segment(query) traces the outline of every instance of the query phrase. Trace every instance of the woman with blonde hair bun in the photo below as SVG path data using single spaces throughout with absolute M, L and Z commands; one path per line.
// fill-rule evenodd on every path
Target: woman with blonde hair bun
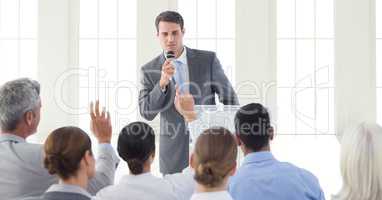
M 335 200 L 382 200 L 382 158 L 381 154 L 382 150 L 382 128 L 378 125 L 374 123 L 369 124 L 367 123 L 362 123 L 354 128 L 347 130 L 342 137 L 341 142 L 341 155 L 340 162 L 343 185 L 339 193 L 332 198 Z
M 191 157 L 191 166 L 195 171 L 194 179 L 197 182 L 196 191 L 191 198 L 191 200 L 208 200 L 206 199 L 232 200 L 230 194 L 226 191 L 229 177 L 233 175 L 236 169 L 237 145 L 233 134 L 225 128 L 218 127 L 205 130 L 198 138 L 195 145 L 194 151 Z

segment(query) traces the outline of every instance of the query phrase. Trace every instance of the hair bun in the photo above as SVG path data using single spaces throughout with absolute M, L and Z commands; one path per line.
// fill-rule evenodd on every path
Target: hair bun
M 59 169 L 60 164 L 61 166 L 61 162 L 60 160 L 62 159 L 60 155 L 54 154 L 47 154 L 46 156 L 45 154 L 44 164 L 47 169 L 49 173 L 50 174 L 52 175 L 57 173 L 57 169 Z
M 218 165 L 218 163 L 212 162 L 208 162 L 200 164 L 199 164 L 195 172 L 195 179 L 199 182 L 209 187 L 215 187 L 219 185 L 224 178 L 225 173 L 224 175 L 223 173 L 216 170 L 217 169 L 216 165 Z
M 127 159 L 128 166 L 130 170 L 133 174 L 141 174 L 143 172 L 143 168 L 144 162 L 140 161 L 142 160 L 136 159 L 129 159 L 128 161 Z

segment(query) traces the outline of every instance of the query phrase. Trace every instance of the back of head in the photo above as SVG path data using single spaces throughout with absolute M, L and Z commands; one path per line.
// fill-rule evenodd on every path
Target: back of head
M 341 191 L 336 197 L 338 199 L 354 200 L 363 199 L 373 200 L 382 199 L 382 158 L 380 154 L 382 151 L 382 128 L 378 125 L 373 123 L 373 124 L 362 123 L 345 131 L 341 139 L 341 172 L 343 179 L 343 185 Z
M 63 127 L 53 131 L 48 137 L 45 142 L 44 147 L 45 156 L 44 163 L 45 168 L 47 168 L 50 174 L 57 174 L 60 178 L 65 180 L 73 176 L 75 176 L 80 167 L 80 163 L 87 150 L 91 153 L 91 141 L 88 135 L 84 131 L 79 128 L 75 127 Z
M 13 131 L 23 116 L 26 112 L 32 110 L 37 107 L 40 101 L 40 96 L 39 98 L 40 90 L 40 86 L 38 82 L 27 78 L 22 78 L 7 82 L 1 86 L 0 91 L 0 126 L 2 131 Z
M 144 164 L 149 158 L 149 157 L 155 153 L 155 135 L 153 129 L 147 124 L 143 122 L 133 122 L 128 125 L 122 129 L 119 135 L 118 142 L 118 153 L 121 158 L 126 161 L 130 170 L 133 175 L 141 174 L 143 171 Z
M 271 128 L 270 123 L 270 118 L 267 109 L 260 104 L 256 103 L 252 103 L 244 106 L 239 109 L 236 114 L 234 120 L 236 132 L 243 143 L 244 143 L 245 147 L 253 151 L 260 151 L 264 147 L 269 145 L 270 136 L 269 133 L 269 128 Z
M 194 179 L 200 184 L 208 188 L 213 188 L 218 187 L 222 185 L 225 178 L 229 175 L 230 171 L 236 167 L 237 149 L 237 145 L 234 137 L 230 131 L 224 128 L 218 127 L 205 130 L 198 138 L 195 145 L 194 153 L 195 165 L 193 166 L 195 169 L 195 174 Z
M 159 31 L 159 23 L 162 21 L 166 22 L 170 22 L 174 23 L 179 24 L 179 25 L 182 31 L 184 27 L 184 22 L 183 18 L 178 12 L 174 11 L 165 11 L 163 12 L 162 12 L 156 17 L 155 22 L 156 30 Z

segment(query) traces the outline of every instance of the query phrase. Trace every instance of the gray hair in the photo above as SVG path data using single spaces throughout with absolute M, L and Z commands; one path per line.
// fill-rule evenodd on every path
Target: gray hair
M 0 88 L 0 126 L 3 131 L 11 131 L 15 129 L 19 121 L 23 116 L 27 112 L 36 108 L 40 101 L 40 85 L 37 81 L 26 78 L 22 78 L 14 80 L 5 83 Z
M 340 162 L 341 168 L 341 172 L 343 179 L 343 186 L 339 193 L 332 198 L 335 200 L 379 200 L 382 198 L 382 158 L 380 154 L 382 150 L 382 127 L 375 123 L 362 123 L 354 127 L 348 129 L 341 138 L 341 158 Z

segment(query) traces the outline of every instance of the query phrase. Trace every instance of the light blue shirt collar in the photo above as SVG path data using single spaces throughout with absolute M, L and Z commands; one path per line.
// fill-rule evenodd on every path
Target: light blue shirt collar
M 244 165 L 252 163 L 261 162 L 271 160 L 276 160 L 270 151 L 262 151 L 260 152 L 255 152 L 247 154 L 244 158 L 242 165 Z
M 19 136 L 12 134 L 5 133 L 1 133 L 0 136 L 0 142 L 13 141 L 11 142 L 21 143 L 25 143 L 26 141 L 25 139 Z
M 78 186 L 74 185 L 65 184 L 61 183 L 62 184 L 54 184 L 45 192 L 62 192 L 73 193 L 80 194 L 86 196 L 90 198 L 92 198 L 92 196 L 84 189 Z

